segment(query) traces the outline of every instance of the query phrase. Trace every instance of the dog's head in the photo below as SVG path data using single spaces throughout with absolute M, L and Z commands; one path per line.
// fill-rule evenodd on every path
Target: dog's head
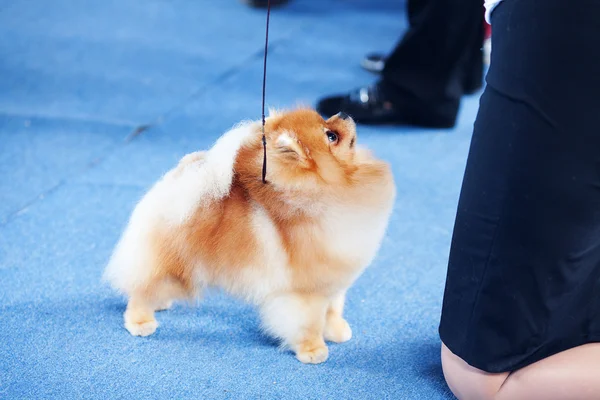
M 340 113 L 326 120 L 321 117 L 317 112 L 309 109 L 300 109 L 294 111 L 271 115 L 267 121 L 265 130 L 268 142 L 268 180 L 276 184 L 287 186 L 304 186 L 316 188 L 323 185 L 334 186 L 346 183 L 355 170 L 356 146 L 357 139 L 356 126 L 351 117 L 344 113 Z

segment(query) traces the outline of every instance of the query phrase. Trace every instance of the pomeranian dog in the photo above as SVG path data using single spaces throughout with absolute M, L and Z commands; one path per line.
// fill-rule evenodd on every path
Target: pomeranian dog
M 328 350 L 325 341 L 344 342 L 352 337 L 351 327 L 342 316 L 346 291 L 371 262 L 379 248 L 387 227 L 395 196 L 394 180 L 388 164 L 374 158 L 367 150 L 357 147 L 355 122 L 347 115 L 340 113 L 326 120 L 313 110 L 299 109 L 291 112 L 272 113 L 266 121 L 268 171 L 266 184 L 262 182 L 263 148 L 260 122 L 242 123 L 223 135 L 209 151 L 189 154 L 149 190 L 137 205 L 105 271 L 105 279 L 116 289 L 128 296 L 128 304 L 124 314 L 125 328 L 134 336 L 148 336 L 158 328 L 154 312 L 169 308 L 173 301 L 194 298 L 206 287 L 219 287 L 258 306 L 265 332 L 277 338 L 304 363 L 321 363 L 328 358 Z

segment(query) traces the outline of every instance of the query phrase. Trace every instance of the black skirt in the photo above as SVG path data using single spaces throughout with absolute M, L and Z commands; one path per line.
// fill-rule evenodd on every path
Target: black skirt
M 515 370 L 567 349 L 600 340 L 600 19 L 600 0 L 504 0 L 492 14 L 492 60 L 474 131 L 459 203 L 452 242 L 439 332 L 442 340 L 450 350 L 474 367 L 493 373 Z

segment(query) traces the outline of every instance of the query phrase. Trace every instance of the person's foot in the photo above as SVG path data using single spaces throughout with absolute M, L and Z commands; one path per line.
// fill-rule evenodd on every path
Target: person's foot
M 252 7 L 259 8 L 266 8 L 268 5 L 268 0 L 240 0 L 244 3 Z M 270 0 L 271 6 L 271 7 L 275 7 L 280 6 L 286 4 L 290 0 Z
M 380 53 L 368 53 L 361 61 L 362 68 L 374 74 L 381 74 L 385 66 L 386 56 Z M 479 91 L 483 84 L 482 73 L 478 73 L 473 75 L 469 74 L 466 74 L 463 84 L 463 89 L 465 94 L 470 95 Z
M 455 125 L 459 104 L 459 100 L 448 100 L 435 104 L 424 104 L 416 99 L 407 98 L 400 103 L 392 100 L 388 93 L 390 89 L 380 82 L 373 85 L 357 89 L 345 95 L 341 95 L 326 97 L 319 100 L 316 108 L 322 115 L 329 116 L 342 112 L 349 114 L 357 123 L 376 125 L 380 124 L 411 125 L 433 128 L 449 128 Z

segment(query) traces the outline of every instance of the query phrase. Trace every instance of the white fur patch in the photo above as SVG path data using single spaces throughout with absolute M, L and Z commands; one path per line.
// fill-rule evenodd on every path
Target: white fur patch
M 363 268 L 367 267 L 373 260 L 379 249 L 387 228 L 393 204 L 393 198 L 389 203 L 375 212 L 372 208 L 364 209 L 357 207 L 338 205 L 326 212 L 322 223 L 329 246 L 343 259 L 351 260 L 357 263 Z
M 261 301 L 266 296 L 270 293 L 288 287 L 290 283 L 290 272 L 288 268 L 288 256 L 285 250 L 280 236 L 273 222 L 264 209 L 259 204 L 253 204 L 253 210 L 252 219 L 255 236 L 259 241 L 260 252 L 263 264 L 262 276 L 258 278 L 264 282 L 257 286 L 255 296 L 257 301 Z
M 296 138 L 293 135 L 286 131 L 285 131 L 279 135 L 276 142 L 278 145 L 286 147 L 290 147 L 294 146 L 296 142 Z
M 268 118 L 278 117 L 282 115 L 283 115 L 284 112 L 276 109 L 277 108 L 272 107 L 268 107 Z
M 149 231 L 152 227 L 151 223 L 146 225 L 138 223 L 134 225 L 130 222 L 118 243 L 104 272 L 103 279 L 111 284 L 113 288 L 124 294 L 129 293 L 134 290 L 143 283 L 149 280 L 152 269 L 152 260 L 151 251 L 147 238 Z
M 263 329 L 272 336 L 283 339 L 282 347 L 285 348 L 298 341 L 299 337 L 302 333 L 303 329 L 306 324 L 306 315 L 308 314 L 306 305 L 301 298 L 293 294 L 283 294 L 270 298 L 261 305 L 260 311 Z
M 253 204 L 252 213 L 252 228 L 255 236 L 258 241 L 257 249 L 259 262 L 255 265 L 241 267 L 234 281 L 228 280 L 211 283 L 224 288 L 230 293 L 256 305 L 263 302 L 265 298 L 274 292 L 289 289 L 291 279 L 287 256 L 278 233 L 272 221 L 263 208 L 257 204 Z

